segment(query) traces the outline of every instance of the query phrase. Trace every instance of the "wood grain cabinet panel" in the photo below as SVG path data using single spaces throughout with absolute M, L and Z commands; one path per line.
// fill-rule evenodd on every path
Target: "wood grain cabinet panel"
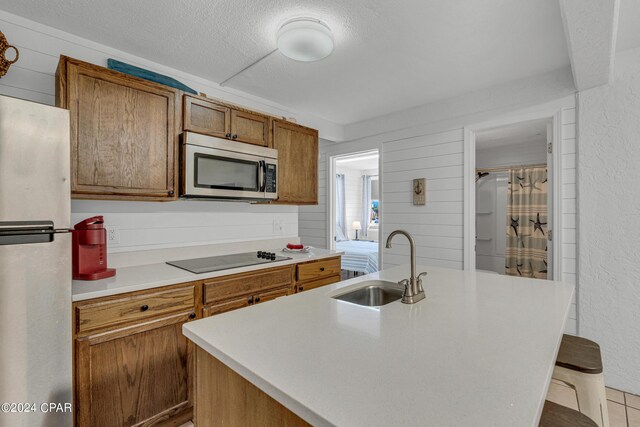
M 282 120 L 274 119 L 272 124 L 273 132 L 273 148 L 278 149 L 278 198 L 274 203 L 306 205 L 318 203 L 318 130 L 308 128 Z
M 247 307 L 252 304 L 253 296 L 244 296 L 240 297 L 234 298 L 212 305 L 203 308 L 203 317 L 207 317 L 242 308 Z
M 69 109 L 71 118 L 72 194 L 73 198 L 148 200 L 171 200 L 177 198 L 177 142 L 181 92 L 175 89 L 84 62 L 61 56 L 57 74 L 56 105 Z
M 314 280 L 325 277 L 339 275 L 341 270 L 341 261 L 339 257 L 337 258 L 332 258 L 309 262 L 297 265 L 297 281 L 302 282 L 310 280 Z
M 286 296 L 292 293 L 292 287 L 285 287 L 283 288 L 277 289 L 264 292 L 257 294 L 254 300 L 257 303 L 262 303 Z
M 193 312 L 187 312 L 162 318 L 151 322 L 103 333 L 98 333 L 76 339 L 76 425 L 83 427 L 160 425 L 164 423 L 177 426 L 191 419 L 193 411 L 192 380 L 193 361 L 192 356 L 193 346 L 182 333 L 182 325 L 191 319 Z
M 232 139 L 242 142 L 256 145 L 265 146 L 269 146 L 269 117 L 254 113 L 232 109 L 231 112 L 231 129 Z
M 231 131 L 231 111 L 229 107 L 204 98 L 185 94 L 183 99 L 183 130 L 199 133 L 222 138 L 226 138 Z
M 334 276 L 326 277 L 321 279 L 315 280 L 310 281 L 298 284 L 296 288 L 297 288 L 297 292 L 307 291 L 313 289 L 342 281 L 340 275 L 336 275 Z
M 285 266 L 268 269 L 249 272 L 205 280 L 204 285 L 204 304 L 211 304 L 236 298 L 242 295 L 255 295 L 265 290 L 281 287 L 292 287 L 292 266 Z
M 76 323 L 79 333 L 129 322 L 142 321 L 164 314 L 181 311 L 188 310 L 194 307 L 194 284 L 184 287 L 152 292 L 147 292 L 137 295 L 127 295 L 118 299 L 109 299 L 91 303 L 76 304 Z

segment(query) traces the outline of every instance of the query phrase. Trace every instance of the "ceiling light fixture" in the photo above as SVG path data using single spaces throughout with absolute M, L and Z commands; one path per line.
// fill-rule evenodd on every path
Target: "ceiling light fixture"
M 317 19 L 311 18 L 295 18 L 287 21 L 279 28 L 277 39 L 278 49 L 286 56 L 297 61 L 310 62 L 321 60 L 331 54 L 334 48 L 334 41 L 332 33 L 329 27 L 323 22 Z
M 223 87 L 229 81 L 246 70 L 252 67 L 279 50 L 283 55 L 294 60 L 302 62 L 312 62 L 320 60 L 330 55 L 334 48 L 334 41 L 332 32 L 328 25 L 317 19 L 307 17 L 288 19 L 280 28 L 277 34 L 277 48 L 273 50 L 226 79 L 219 84 Z

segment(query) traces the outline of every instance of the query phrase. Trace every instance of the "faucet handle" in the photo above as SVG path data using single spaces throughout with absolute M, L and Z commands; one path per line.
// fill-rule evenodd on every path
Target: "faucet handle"
M 424 291 L 422 285 L 422 276 L 425 276 L 429 273 L 425 272 L 421 272 L 417 277 L 416 280 L 418 288 L 419 291 L 422 292 Z
M 405 279 L 401 280 L 397 283 L 401 286 L 404 286 L 404 290 L 403 297 L 411 293 L 411 288 L 410 284 L 411 284 L 409 279 Z

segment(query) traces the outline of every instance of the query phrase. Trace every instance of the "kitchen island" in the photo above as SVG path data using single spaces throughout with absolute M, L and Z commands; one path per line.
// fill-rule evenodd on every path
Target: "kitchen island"
M 195 421 L 197 425 L 246 425 L 259 420 L 262 424 L 297 425 L 379 426 L 402 425 L 466 426 L 537 426 L 571 303 L 574 287 L 565 283 L 427 267 L 417 269 L 429 273 L 424 282 L 427 299 L 412 305 L 402 304 L 399 300 L 377 308 L 360 306 L 332 298 L 363 286 L 366 280 L 382 279 L 396 282 L 409 276 L 409 266 L 400 266 L 260 305 L 185 324 L 182 332 L 197 345 Z

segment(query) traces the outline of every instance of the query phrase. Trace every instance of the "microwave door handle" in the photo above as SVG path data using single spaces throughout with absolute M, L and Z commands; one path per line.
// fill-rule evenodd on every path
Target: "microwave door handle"
M 264 160 L 260 160 L 259 163 L 259 174 L 258 172 L 259 178 L 259 189 L 260 193 L 265 191 L 266 183 L 266 165 Z

